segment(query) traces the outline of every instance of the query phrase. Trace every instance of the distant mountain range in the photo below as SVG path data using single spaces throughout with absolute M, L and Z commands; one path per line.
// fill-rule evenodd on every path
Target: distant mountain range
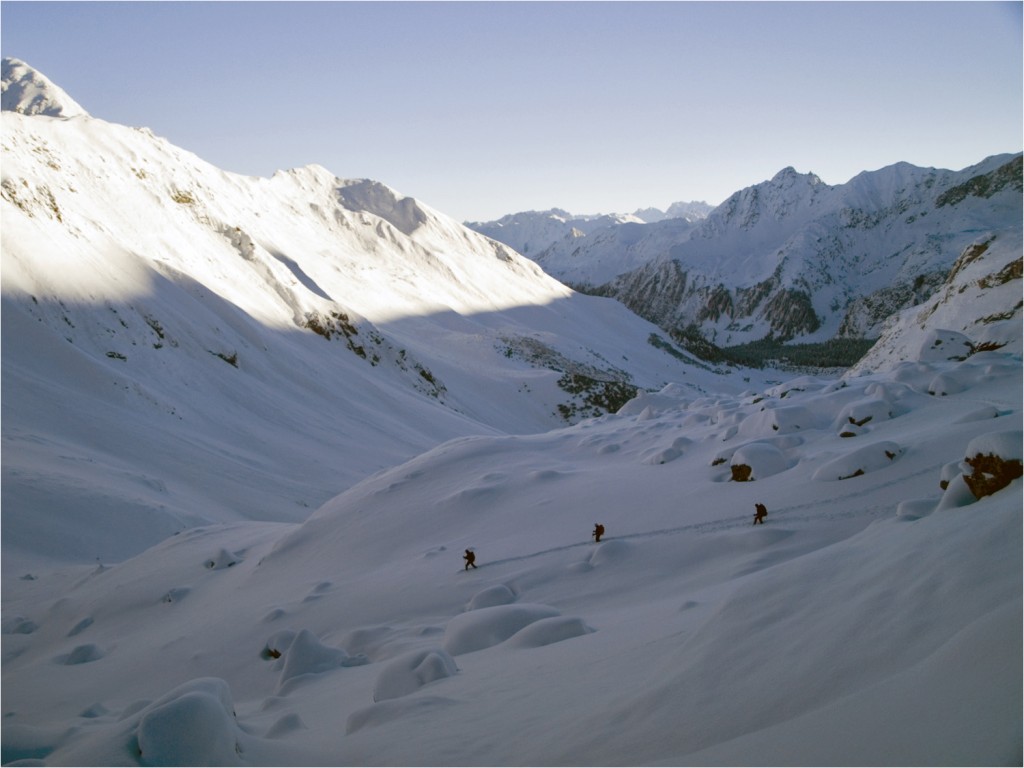
M 959 172 L 900 164 L 860 174 L 843 185 L 829 186 L 816 176 L 786 168 L 769 180 L 739 191 L 707 214 L 645 222 L 632 217 L 607 216 L 587 229 L 574 224 L 561 238 L 525 236 L 528 221 L 540 232 L 540 223 L 571 225 L 551 214 L 519 214 L 488 224 L 473 224 L 474 229 L 511 245 L 529 243 L 526 253 L 552 275 L 581 291 L 613 297 L 681 339 L 699 337 L 721 347 L 763 340 L 818 342 L 836 338 L 877 338 L 890 315 L 925 301 L 941 286 L 960 255 L 979 240 L 1000 244 L 1020 237 L 1022 215 L 1021 155 L 996 155 Z
M 494 222 L 467 222 L 468 227 L 507 245 L 540 262 L 548 251 L 563 242 L 568 248 L 579 239 L 616 230 L 622 225 L 655 223 L 670 220 L 677 226 L 688 226 L 706 217 L 713 207 L 703 202 L 676 202 L 665 211 L 655 208 L 640 209 L 631 214 L 575 215 L 558 208 L 542 211 L 528 211 L 507 215 Z M 591 271 L 597 270 L 597 263 L 591 263 Z

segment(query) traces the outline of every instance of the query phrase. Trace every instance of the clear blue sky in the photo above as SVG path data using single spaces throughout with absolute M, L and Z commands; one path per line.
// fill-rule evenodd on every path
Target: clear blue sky
M 328 2 L 116 3 L 2 2 L 2 52 L 35 66 L 98 118 L 145 127 L 229 171 L 266 176 L 277 170 L 318 162 L 340 177 L 376 179 L 460 219 L 482 220 L 521 210 L 563 207 L 575 213 L 622 212 L 689 199 L 718 204 L 734 191 L 769 178 L 786 165 L 836 183 L 895 162 L 959 169 L 994 154 L 1022 149 L 1022 3 L 946 2 L 649 2 Z

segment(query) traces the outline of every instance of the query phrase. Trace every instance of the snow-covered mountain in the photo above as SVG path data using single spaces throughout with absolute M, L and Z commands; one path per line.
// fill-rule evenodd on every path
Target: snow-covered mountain
M 558 208 L 545 211 L 526 211 L 507 215 L 496 221 L 488 222 L 467 222 L 466 226 L 490 238 L 506 244 L 518 252 L 532 258 L 552 244 L 568 236 L 582 237 L 594 231 L 627 223 L 643 223 L 644 219 L 632 214 L 575 215 Z
M 296 520 L 353 482 L 460 434 L 540 431 L 614 408 L 637 391 L 680 379 L 700 388 L 721 377 L 690 362 L 653 327 L 615 302 L 575 294 L 520 255 L 374 180 L 344 180 L 315 165 L 258 179 L 225 173 L 147 131 L 112 124 L 75 110 L 60 117 L 4 111 L 2 136 L 4 549 L 7 561 L 26 547 L 87 561 L 125 557 L 191 524 L 240 519 Z M 32 104 L 69 103 L 21 62 L 7 62 L 12 95 L 23 82 L 35 83 Z M 54 518 L 64 521 L 44 545 L 25 531 L 50 529 Z
M 87 112 L 65 92 L 42 74 L 22 61 L 12 58 L 4 58 L 0 64 L 0 105 L 3 111 L 11 111 L 29 115 L 43 115 L 53 117 L 68 117 L 87 116 Z
M 635 238 L 636 226 L 671 220 L 670 226 L 675 233 L 687 231 L 711 211 L 713 207 L 701 202 L 676 202 L 667 211 L 651 208 L 638 210 L 632 214 L 573 215 L 564 210 L 530 211 L 507 215 L 496 221 L 466 223 L 469 228 L 507 245 L 540 263 L 548 273 L 571 283 L 576 276 L 581 285 L 594 284 L 595 280 L 605 281 L 644 262 L 642 256 L 627 253 L 629 241 Z M 594 243 L 615 242 L 618 247 L 611 249 L 613 257 Z M 578 264 L 574 257 L 585 248 L 588 257 Z
M 568 284 L 597 294 L 616 297 L 636 312 L 669 331 L 698 331 L 708 340 L 722 347 L 770 337 L 783 340 L 821 341 L 837 337 L 876 338 L 889 315 L 925 300 L 938 288 L 961 253 L 979 237 L 1017 237 L 1021 230 L 1022 206 L 1021 156 L 999 155 L 957 172 L 917 167 L 904 163 L 861 174 L 843 185 L 829 186 L 815 176 L 786 168 L 770 180 L 739 191 L 705 217 L 688 226 L 685 220 L 619 224 L 585 236 L 568 236 L 531 255 L 545 270 Z
M 690 236 L 648 266 L 618 278 L 608 290 L 644 316 L 676 329 L 696 325 L 709 340 L 723 346 L 767 337 L 819 342 L 840 335 L 873 338 L 889 314 L 922 301 L 940 284 L 964 249 L 983 235 L 1016 237 L 1022 228 L 1021 156 L 996 156 L 958 172 L 919 168 L 905 163 L 861 174 L 842 186 L 829 187 L 812 174 L 800 174 L 788 167 L 769 181 L 738 192 L 715 210 Z
M 729 377 L 700 368 L 616 302 L 576 295 L 517 254 L 375 181 L 345 181 L 316 166 L 258 179 L 225 173 L 151 135 L 82 115 L 64 118 L 4 112 L 2 135 L 3 631 L 1 763 L 27 765 L 1001 765 L 1022 761 L 1022 370 L 1019 330 L 1020 240 L 1001 232 L 976 233 L 929 304 L 893 319 L 871 362 L 844 377 L 766 381 L 749 370 Z M 1015 289 L 1019 307 L 1007 317 L 995 311 Z M 606 406 L 662 379 L 609 415 Z M 752 525 L 756 502 L 768 507 L 766 524 Z M 467 571 L 461 555 L 471 547 L 479 567 Z
M 667 219 L 676 218 L 688 219 L 692 221 L 705 218 L 715 207 L 703 201 L 678 201 L 670 205 L 665 211 L 655 208 L 637 209 L 632 215 L 647 223 L 653 223 Z
M 888 369 L 908 360 L 937 361 L 962 360 L 980 351 L 998 349 L 1018 356 L 1022 355 L 1022 297 L 1023 249 L 1021 233 L 987 234 L 966 248 L 939 289 L 928 300 L 889 317 L 877 343 L 850 371 L 848 375 Z

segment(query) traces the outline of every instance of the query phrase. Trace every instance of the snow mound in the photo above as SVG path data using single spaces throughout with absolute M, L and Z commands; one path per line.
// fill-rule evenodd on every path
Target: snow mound
M 969 382 L 965 380 L 964 376 L 955 371 L 948 371 L 937 374 L 931 381 L 928 386 L 929 393 L 936 396 L 947 396 L 965 391 L 969 386 Z
M 314 675 L 331 671 L 340 667 L 358 666 L 367 663 L 367 659 L 362 655 L 350 657 L 345 650 L 325 645 L 309 630 L 303 629 L 295 635 L 284 654 L 284 662 L 279 681 L 278 691 L 282 690 L 287 683 L 303 675 Z
M 103 658 L 106 654 L 101 648 L 94 644 L 89 643 L 77 646 L 69 653 L 58 658 L 61 664 L 70 666 L 84 664 L 96 661 Z
M 595 630 L 588 626 L 580 617 L 560 616 L 540 620 L 528 625 L 511 637 L 506 643 L 511 646 L 521 648 L 534 648 L 541 647 L 594 632 Z
M 214 570 L 220 570 L 229 568 L 243 561 L 241 556 L 231 552 L 222 547 L 214 556 L 205 561 L 204 565 L 207 569 Z
M 205 678 L 186 683 L 146 709 L 139 721 L 137 732 L 138 753 L 143 764 L 157 766 L 214 765 L 241 765 L 239 738 L 241 733 L 236 721 L 230 690 L 226 682 L 215 678 Z
M 560 615 L 558 611 L 550 606 L 537 604 L 516 604 L 490 607 L 468 612 L 455 617 L 447 625 L 442 643 L 443 647 L 450 655 L 455 656 L 491 647 L 505 641 L 524 627 L 540 620 Z
M 962 416 L 957 419 L 955 423 L 967 423 L 975 421 L 979 421 L 988 419 L 997 418 L 1001 415 L 999 409 L 991 405 L 987 405 L 981 407 Z
M 928 515 L 933 512 L 936 506 L 936 499 L 913 499 L 903 501 L 898 504 L 896 512 L 897 517 L 906 520 L 915 520 Z
M 749 481 L 762 479 L 782 472 L 790 468 L 790 463 L 783 451 L 775 445 L 767 442 L 754 442 L 738 448 L 732 455 L 731 462 L 732 476 L 735 481 Z
M 597 567 L 603 565 L 610 564 L 621 560 L 626 557 L 632 548 L 630 544 L 625 541 L 617 539 L 600 543 L 589 557 L 587 563 L 592 567 Z
M 500 584 L 482 590 L 474 595 L 466 606 L 466 610 L 473 610 L 490 607 L 509 604 L 515 602 L 516 598 L 515 592 L 508 586 L 504 584 Z
M 945 329 L 936 329 L 927 333 L 921 345 L 919 359 L 924 362 L 942 362 L 952 360 L 961 360 L 972 354 L 972 341 L 965 335 L 959 332 Z
M 403 697 L 416 691 L 429 683 L 455 675 L 459 671 L 452 656 L 444 650 L 434 648 L 409 653 L 392 660 L 379 673 L 372 698 L 376 702 Z
M 894 414 L 894 406 L 888 398 L 869 398 L 851 403 L 844 407 L 839 414 L 837 428 L 851 426 L 862 427 L 870 422 L 876 423 L 892 418 Z
M 968 444 L 966 451 L 966 457 L 992 455 L 1007 460 L 1017 459 L 1019 461 L 1024 453 L 1022 446 L 1024 435 L 1021 430 L 1008 430 L 987 433 L 973 438 Z
M 828 462 L 820 467 L 814 472 L 813 479 L 826 481 L 847 479 L 883 469 L 890 466 L 904 452 L 896 443 L 889 441 L 881 441 L 858 449 Z
M 749 437 L 756 437 L 768 435 L 774 433 L 790 433 L 819 426 L 821 419 L 820 415 L 815 409 L 801 405 L 788 405 L 774 408 L 767 408 L 742 420 L 739 426 L 739 433 Z
M 649 451 L 644 457 L 643 462 L 647 464 L 658 465 L 665 464 L 675 460 L 683 456 L 684 449 L 691 444 L 691 440 L 684 437 L 680 437 L 675 439 L 670 446 L 663 448 L 656 448 Z
M 974 504 L 977 499 L 966 482 L 964 474 L 960 474 L 953 478 L 948 484 L 938 504 L 935 509 L 937 512 L 961 508 Z

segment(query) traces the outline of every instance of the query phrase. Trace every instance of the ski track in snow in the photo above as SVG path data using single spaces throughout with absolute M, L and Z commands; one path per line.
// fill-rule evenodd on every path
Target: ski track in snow
M 781 518 L 786 522 L 818 522 L 823 520 L 865 518 L 880 519 L 894 515 L 893 505 L 880 505 L 845 511 L 820 513 L 813 515 L 792 515 L 794 511 L 802 509 L 820 509 L 822 502 L 782 506 L 770 511 L 765 525 L 770 527 Z M 637 540 L 690 533 L 711 533 L 753 526 L 753 514 L 729 516 L 718 520 L 700 522 L 666 528 L 603 536 L 601 543 L 619 540 Z M 529 560 L 551 554 L 574 550 L 595 545 L 594 541 L 580 541 L 520 555 L 507 557 L 476 564 L 478 569 Z M 914 475 L 935 475 L 940 467 L 936 466 L 914 473 Z M 877 487 L 883 487 L 902 483 L 901 479 Z M 862 494 L 852 493 L 838 498 L 853 498 Z

